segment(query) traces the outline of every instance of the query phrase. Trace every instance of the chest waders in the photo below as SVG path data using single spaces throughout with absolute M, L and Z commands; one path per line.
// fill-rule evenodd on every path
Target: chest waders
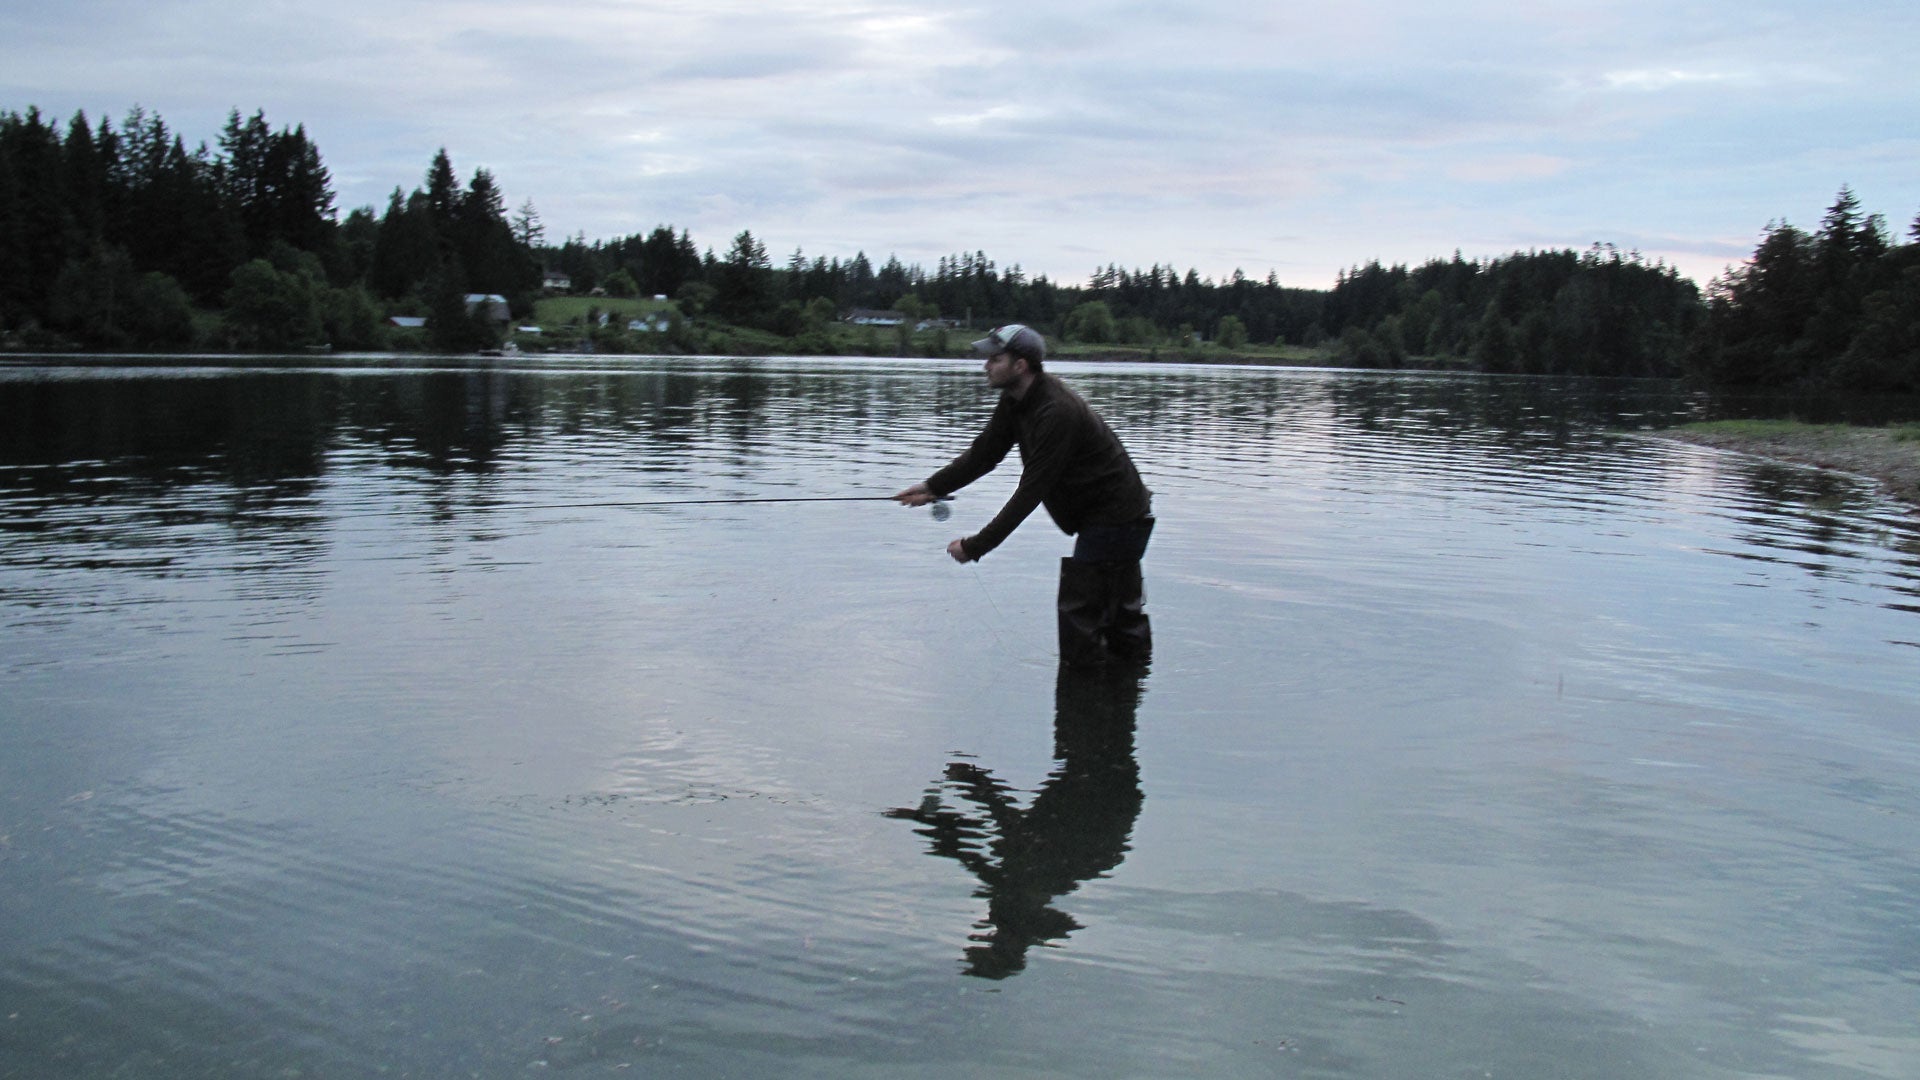
M 1075 555 L 1062 558 L 1057 606 L 1060 660 L 1076 669 L 1146 666 L 1151 657 L 1151 627 L 1144 606 L 1144 584 L 1140 561 L 1155 521 L 1149 516 L 1132 525 L 1084 529 L 1076 545 Z

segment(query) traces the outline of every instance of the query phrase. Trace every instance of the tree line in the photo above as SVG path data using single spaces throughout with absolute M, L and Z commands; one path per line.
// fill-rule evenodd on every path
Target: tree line
M 1907 244 L 1894 242 L 1882 216 L 1865 214 L 1856 195 L 1844 186 L 1815 232 L 1807 233 L 1781 220 L 1770 224 L 1751 259 L 1714 283 L 1708 292 L 1703 329 L 1693 340 L 1687 357 L 1689 371 L 1715 384 L 1870 392 L 1920 392 L 1920 214 L 1910 225 Z
M 381 347 L 385 315 L 428 315 L 438 344 L 454 349 L 484 345 L 497 330 L 470 316 L 463 298 L 468 291 L 510 295 L 529 311 L 541 277 L 526 235 L 516 235 L 493 177 L 481 168 L 462 186 L 444 149 L 432 160 L 423 186 L 408 195 L 396 188 L 383 215 L 366 206 L 339 218 L 330 173 L 303 127 L 273 129 L 261 111 L 245 118 L 235 109 L 214 145 L 188 146 L 159 116 L 136 107 L 118 125 L 77 114 L 62 128 L 36 111 L 0 113 L 0 332 L 26 348 L 209 348 L 276 351 L 324 343 L 347 349 Z
M 971 326 L 1020 321 L 1077 344 L 1192 356 L 1276 345 L 1320 350 L 1340 363 L 1369 367 L 1446 367 L 1493 372 L 1685 377 L 1718 384 L 1920 390 L 1920 218 L 1904 245 L 1845 188 L 1817 232 L 1771 223 L 1752 259 L 1702 290 L 1671 267 L 1613 247 L 1525 252 L 1486 260 L 1436 259 L 1416 267 L 1369 262 L 1340 273 L 1330 290 L 1295 288 L 1235 272 L 1222 282 L 1168 266 L 1095 268 L 1083 285 L 1057 282 L 972 251 L 940 258 L 935 266 L 791 254 L 777 263 L 752 231 L 742 231 L 720 255 L 665 223 L 646 233 L 590 242 L 583 233 L 551 244 L 530 199 L 510 214 L 496 179 L 483 167 L 462 184 L 444 147 L 411 192 L 396 186 L 384 206 L 338 212 L 329 172 L 303 127 L 273 129 L 263 114 L 233 111 L 215 143 L 192 148 L 157 115 L 136 107 L 118 124 L 77 114 L 63 127 L 33 110 L 0 113 L 0 333 L 14 347 L 289 349 L 324 344 L 345 349 L 389 346 L 387 315 L 425 316 L 429 347 L 460 351 L 499 343 L 499 325 L 465 303 L 467 293 L 499 294 L 520 320 L 531 316 L 546 272 L 569 274 L 574 292 L 671 297 L 683 319 L 757 330 L 796 352 L 832 352 L 847 345 L 828 328 L 861 307 Z M 726 339 L 680 332 L 654 345 L 693 351 Z

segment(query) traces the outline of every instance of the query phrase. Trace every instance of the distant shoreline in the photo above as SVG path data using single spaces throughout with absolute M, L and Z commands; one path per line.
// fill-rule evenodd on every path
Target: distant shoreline
M 1890 494 L 1920 510 L 1920 424 L 1883 427 L 1806 423 L 1795 421 L 1713 421 L 1687 425 L 1652 433 L 1659 437 L 1867 477 L 1877 482 Z

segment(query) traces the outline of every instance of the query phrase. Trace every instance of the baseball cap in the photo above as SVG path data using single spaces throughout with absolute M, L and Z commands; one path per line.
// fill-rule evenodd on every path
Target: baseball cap
M 1002 352 L 1007 352 L 1037 360 L 1044 360 L 1045 350 L 1044 338 L 1037 332 L 1022 324 L 1008 324 L 991 330 L 987 337 L 974 341 L 972 346 L 978 353 L 989 356 Z

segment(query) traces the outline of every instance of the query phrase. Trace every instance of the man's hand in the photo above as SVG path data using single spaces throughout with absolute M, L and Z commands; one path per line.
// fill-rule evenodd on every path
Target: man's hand
M 931 490 L 925 482 L 920 482 L 909 487 L 892 496 L 893 500 L 910 507 L 922 506 L 935 501 L 935 497 Z
M 947 553 L 957 562 L 964 563 L 974 560 L 966 551 L 961 539 L 955 539 L 948 544 Z

